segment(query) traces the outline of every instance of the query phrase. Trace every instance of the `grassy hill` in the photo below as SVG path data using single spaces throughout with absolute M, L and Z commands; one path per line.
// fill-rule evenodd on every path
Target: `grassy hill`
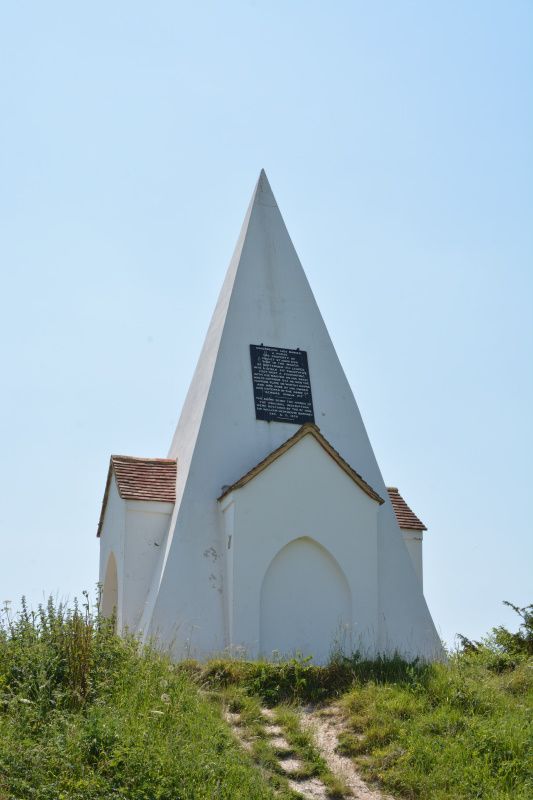
M 135 641 L 116 637 L 108 623 L 92 618 L 87 609 L 57 610 L 51 604 L 34 615 L 24 611 L 15 621 L 5 626 L 0 643 L 0 797 L 48 800 L 99 800 L 125 797 L 129 800 L 178 800 L 182 798 L 233 798 L 269 800 L 275 796 L 262 775 L 241 752 L 214 703 L 205 698 L 187 674 L 171 665 L 167 659 L 150 652 L 139 654 Z
M 333 702 L 344 712 L 339 751 L 352 757 L 362 774 L 399 797 L 433 800 L 471 798 L 526 800 L 533 796 L 532 762 L 533 634 L 527 608 L 520 631 L 514 635 L 500 627 L 481 643 L 464 642 L 464 648 L 446 664 L 424 666 L 391 659 L 372 662 L 339 658 L 323 669 L 297 659 L 277 664 L 221 660 L 202 665 L 191 662 L 174 665 L 164 656 L 148 650 L 141 652 L 133 639 L 116 637 L 109 623 L 91 614 L 88 605 L 67 610 L 50 604 L 34 613 L 24 610 L 12 620 L 6 614 L 0 633 L 0 800 L 112 800 L 159 800 L 296 798 L 261 728 L 261 707 L 271 706 L 304 767 L 305 776 L 320 776 L 332 797 L 343 797 L 342 782 L 329 772 L 310 735 L 299 728 L 298 708 L 304 703 L 326 706 Z M 253 744 L 247 752 L 240 747 L 223 714 L 224 708 L 240 714 L 240 722 Z

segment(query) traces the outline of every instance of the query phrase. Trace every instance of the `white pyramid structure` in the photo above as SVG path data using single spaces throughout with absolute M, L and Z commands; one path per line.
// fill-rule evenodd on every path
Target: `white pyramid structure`
M 442 648 L 423 595 L 421 569 L 422 525 L 407 507 L 404 516 L 392 505 L 353 395 L 263 170 L 256 185 L 218 300 L 167 458 L 158 460 L 112 457 L 99 529 L 101 547 L 100 572 L 105 608 L 116 610 L 118 624 L 170 648 L 176 658 L 238 652 L 250 657 L 304 654 L 323 664 L 335 650 L 359 651 L 367 655 L 398 652 L 407 657 L 440 658 Z

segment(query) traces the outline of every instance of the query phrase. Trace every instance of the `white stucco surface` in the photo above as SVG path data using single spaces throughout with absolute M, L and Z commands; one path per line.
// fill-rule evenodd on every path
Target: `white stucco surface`
M 100 602 L 102 611 L 108 616 L 112 613 L 116 601 L 116 622 L 118 631 L 122 629 L 124 570 L 125 521 L 126 511 L 125 503 L 120 497 L 114 475 L 110 484 L 100 538 L 99 581 L 102 593 Z M 114 591 L 111 597 L 109 593 L 103 593 L 106 586 L 106 579 L 111 556 L 116 564 L 116 588 L 108 583 L 106 589 Z
M 123 625 L 134 631 L 138 630 L 155 567 L 159 558 L 159 550 L 167 535 L 173 506 L 171 503 L 127 500 L 126 505 L 126 529 L 124 559 Z
M 103 616 L 107 618 L 113 617 L 117 613 L 118 603 L 118 577 L 116 559 L 114 553 L 110 551 L 104 568 L 105 570 L 101 582 L 101 598 L 100 609 Z
M 377 647 L 378 615 L 377 547 L 379 503 L 371 498 L 345 473 L 312 436 L 307 435 L 251 481 L 222 500 L 223 515 L 231 513 L 231 522 L 225 523 L 227 570 L 227 586 L 231 585 L 232 604 L 228 606 L 228 628 L 233 634 L 228 644 L 255 657 L 260 653 L 269 657 L 274 649 L 287 656 L 298 651 L 320 663 L 327 659 L 333 650 L 342 648 L 348 653 L 355 647 L 373 655 Z
M 262 583 L 260 601 L 259 652 L 263 657 L 270 658 L 277 652 L 284 657 L 312 654 L 315 663 L 325 663 L 332 654 L 341 651 L 345 652 L 346 644 L 351 645 L 350 634 L 352 627 L 352 601 L 350 589 L 345 575 L 330 553 L 308 537 L 303 537 L 290 542 L 278 553 L 269 566 Z
M 177 657 L 210 655 L 238 642 L 254 653 L 278 640 L 272 621 L 279 612 L 271 587 L 277 583 L 286 603 L 292 590 L 281 582 L 302 543 L 286 550 L 286 557 L 267 571 L 282 548 L 298 538 L 307 541 L 304 560 L 311 581 L 330 586 L 332 571 L 317 555 L 323 548 L 345 575 L 351 592 L 353 645 L 431 658 L 442 652 L 413 564 L 400 531 L 356 403 L 264 173 L 262 172 L 245 218 L 168 455 L 178 459 L 176 503 L 165 535 L 163 517 L 156 526 L 161 546 L 152 550 L 150 535 L 141 532 L 150 515 L 138 525 L 112 508 L 118 528 L 109 537 L 120 551 L 123 565 L 118 571 L 119 607 L 124 568 L 130 558 L 119 529 L 136 530 L 133 552 L 149 554 L 144 567 L 125 567 L 138 587 L 122 616 L 146 637 L 155 637 Z M 329 458 L 303 454 L 310 443 L 287 453 L 276 468 L 261 474 L 221 507 L 217 501 L 223 486 L 230 485 L 291 436 L 298 427 L 288 423 L 256 421 L 248 346 L 260 344 L 307 351 L 316 423 L 326 438 L 386 501 L 378 512 L 366 494 L 362 500 L 353 484 Z M 278 633 L 283 648 L 289 643 L 288 629 Z M 264 584 L 265 602 L 261 634 L 261 588 Z M 345 597 L 340 588 L 336 602 L 344 609 Z M 295 585 L 299 598 L 305 598 L 305 585 Z M 228 552 L 228 529 L 236 539 Z M 295 642 L 302 626 L 295 616 Z M 354 557 L 352 534 L 361 547 Z M 324 618 L 333 616 L 325 605 Z
M 423 589 L 423 531 L 415 530 L 402 529 L 402 536 L 417 576 L 421 586 Z
M 141 616 L 157 562 L 159 557 L 158 550 L 167 535 L 173 507 L 172 503 L 125 500 L 120 497 L 113 473 L 106 506 L 100 539 L 100 583 L 102 588 L 101 607 L 103 613 L 107 615 L 113 612 L 113 606 L 116 605 L 117 628 L 123 630 L 138 631 Z M 116 566 L 116 588 L 112 580 L 113 572 L 109 570 L 109 565 Z M 116 600 L 114 604 L 111 598 L 116 591 Z

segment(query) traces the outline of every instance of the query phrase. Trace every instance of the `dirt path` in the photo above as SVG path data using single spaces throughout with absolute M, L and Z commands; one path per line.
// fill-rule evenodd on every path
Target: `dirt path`
M 342 779 L 351 791 L 353 798 L 360 800 L 395 800 L 389 795 L 385 795 L 369 787 L 361 778 L 350 759 L 337 753 L 338 739 L 339 734 L 344 730 L 344 724 L 340 710 L 336 706 L 331 706 L 325 710 L 318 712 L 312 708 L 303 708 L 301 714 L 301 725 L 304 730 L 310 731 L 313 735 L 315 744 L 326 762 L 331 772 Z
M 328 797 L 325 785 L 317 778 L 303 779 L 291 779 L 291 773 L 296 772 L 302 767 L 302 763 L 296 758 L 283 758 L 279 763 L 282 769 L 286 772 L 290 788 L 297 792 L 306 800 L 328 800 Z M 290 748 L 283 734 L 283 730 L 279 725 L 275 724 L 275 715 L 272 709 L 262 708 L 262 714 L 268 723 L 265 727 L 265 731 L 270 738 L 270 742 L 278 751 L 286 750 L 290 753 Z
M 344 722 L 340 709 L 334 705 L 320 711 L 310 707 L 302 708 L 299 715 L 301 728 L 312 735 L 315 746 L 325 761 L 331 773 L 343 781 L 349 791 L 344 797 L 355 800 L 395 800 L 391 797 L 369 787 L 361 778 L 350 759 L 337 753 L 338 737 L 344 729 Z M 284 772 L 290 787 L 301 795 L 304 800 L 328 800 L 327 788 L 319 778 L 304 778 L 297 776 L 303 767 L 302 762 L 295 756 L 284 735 L 282 727 L 276 723 L 275 711 L 263 707 L 264 731 L 270 743 L 276 750 L 279 767 Z M 248 737 L 246 730 L 241 727 L 239 714 L 226 711 L 224 716 L 243 748 L 252 752 L 252 742 Z
M 283 733 L 283 729 L 275 723 L 274 712 L 270 709 L 264 708 L 261 713 L 265 721 L 264 731 L 270 743 L 275 749 L 278 755 L 278 763 L 281 769 L 285 773 L 289 786 L 295 791 L 299 793 L 304 800 L 328 800 L 326 788 L 318 778 L 302 779 L 293 774 L 299 772 L 303 766 L 302 762 L 295 757 Z M 231 728 L 235 736 L 243 748 L 248 752 L 252 752 L 252 742 L 248 737 L 245 730 L 240 726 L 240 715 L 226 710 L 224 714 L 224 718 Z

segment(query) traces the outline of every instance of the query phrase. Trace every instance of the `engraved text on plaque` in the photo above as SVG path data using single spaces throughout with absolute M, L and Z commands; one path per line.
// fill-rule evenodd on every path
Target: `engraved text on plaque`
M 314 417 L 307 357 L 306 351 L 257 345 L 250 345 L 251 364 L 256 416 L 257 420 L 288 422 L 300 425 L 309 422 L 314 422 Z

